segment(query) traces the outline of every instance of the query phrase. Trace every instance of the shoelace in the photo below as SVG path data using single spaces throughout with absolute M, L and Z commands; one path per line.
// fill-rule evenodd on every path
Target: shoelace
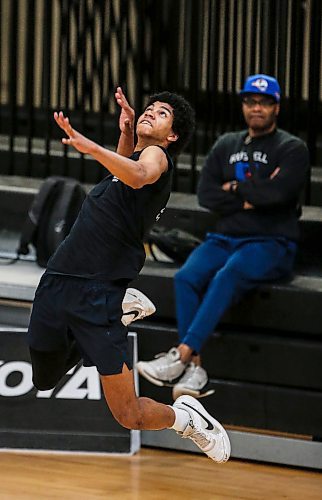
M 168 353 L 164 353 L 166 352 L 162 353 L 159 353 L 154 356 L 153 364 L 156 370 L 162 371 L 166 368 L 168 360 L 169 360 L 170 356 L 168 356 Z
M 166 356 L 167 353 L 166 352 L 162 352 L 157 354 L 153 357 L 156 359 L 158 359 L 162 357 Z
M 164 357 L 168 360 L 173 360 L 173 357 L 171 353 L 172 352 L 172 348 L 171 350 L 167 352 L 163 352 L 159 353 L 154 356 L 155 359 L 160 359 L 158 358 Z
M 203 448 L 209 445 L 215 441 L 214 439 L 209 439 L 203 429 L 197 425 L 191 425 L 191 423 L 189 423 L 189 425 L 190 429 L 185 433 L 180 433 L 183 438 L 189 438 L 193 441 L 199 446 Z

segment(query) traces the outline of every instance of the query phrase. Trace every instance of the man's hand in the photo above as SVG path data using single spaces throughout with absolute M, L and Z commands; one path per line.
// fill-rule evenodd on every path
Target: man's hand
M 253 206 L 255 205 L 253 205 L 247 201 L 244 201 L 243 208 L 244 210 L 248 210 L 256 208 Z
M 72 128 L 72 127 L 67 116 L 66 118 L 61 110 L 58 114 L 56 111 L 54 114 L 54 118 L 59 127 L 65 132 L 68 138 L 62 138 L 62 143 L 67 145 L 72 146 L 81 153 L 86 154 L 91 154 L 95 148 L 96 144 Z
M 270 179 L 273 179 L 280 171 L 280 167 L 276 167 L 275 169 L 270 176 Z
M 229 182 L 230 181 L 226 182 L 221 186 L 224 191 L 228 192 L 230 191 L 230 187 L 231 183 Z
M 222 185 L 222 189 L 227 192 L 234 192 L 237 188 L 238 182 L 235 180 L 226 182 Z
M 115 94 L 115 98 L 117 103 L 121 108 L 121 113 L 119 119 L 119 127 L 122 133 L 129 135 L 133 134 L 134 129 L 135 113 L 133 108 L 129 104 L 121 88 L 122 87 L 117 87 Z

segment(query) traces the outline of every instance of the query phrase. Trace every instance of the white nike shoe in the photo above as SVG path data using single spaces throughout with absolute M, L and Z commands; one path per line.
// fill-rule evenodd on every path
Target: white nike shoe
M 185 372 L 178 382 L 174 386 L 172 391 L 173 399 L 175 400 L 182 395 L 190 395 L 196 398 L 200 398 L 208 396 L 214 393 L 215 391 L 209 387 L 208 376 L 206 370 L 200 366 L 195 365 L 192 361 L 187 367 Z
M 121 319 L 123 325 L 127 326 L 134 321 L 144 318 L 151 315 L 156 311 L 156 307 L 148 297 L 138 290 L 134 288 L 127 288 L 122 304 L 123 315 Z
M 141 361 L 136 364 L 138 371 L 141 375 L 152 383 L 159 386 L 173 386 L 174 384 L 182 374 L 187 366 L 180 359 L 180 354 L 177 348 L 173 347 L 166 353 L 161 353 L 156 355 L 154 360 L 150 361 Z
M 189 423 L 183 432 L 176 432 L 184 438 L 189 438 L 211 459 L 218 463 L 223 463 L 229 460 L 231 451 L 231 447 L 229 438 L 223 426 L 206 411 L 199 401 L 189 395 L 185 395 L 178 398 L 173 405 L 173 407 L 182 409 L 188 412 L 190 416 Z

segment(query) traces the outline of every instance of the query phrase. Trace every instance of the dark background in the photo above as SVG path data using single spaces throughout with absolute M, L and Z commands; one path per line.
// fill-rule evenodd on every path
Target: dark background
M 137 112 L 141 111 L 147 96 L 154 92 L 166 89 L 183 94 L 196 109 L 198 127 L 186 155 L 181 158 L 189 175 L 184 187 L 175 182 L 175 189 L 195 192 L 198 166 L 218 135 L 226 131 L 243 127 L 238 93 L 247 75 L 261 72 L 276 76 L 282 88 L 282 107 L 279 125 L 304 139 L 309 146 L 312 166 L 322 166 L 321 137 L 322 112 L 321 67 L 321 30 L 322 4 L 320 0 L 104 0 L 98 1 L 76 0 L 0 0 L 0 35 L 2 49 L 0 53 L 1 82 L 0 93 L 0 173 L 40 177 L 56 174 L 69 175 L 91 183 L 99 180 L 104 171 L 95 165 L 88 167 L 84 159 L 75 166 L 73 155 L 67 153 L 59 143 L 54 144 L 53 139 L 59 139 L 61 135 L 52 118 L 53 109 L 62 109 L 71 115 L 74 126 L 102 144 L 115 145 L 118 136 L 117 111 L 114 101 L 114 92 L 117 85 L 121 84 Z

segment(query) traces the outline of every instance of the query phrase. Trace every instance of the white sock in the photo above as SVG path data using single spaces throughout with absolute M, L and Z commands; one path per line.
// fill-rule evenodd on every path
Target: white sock
M 172 406 L 169 405 L 175 413 L 175 421 L 172 427 L 169 428 L 173 429 L 178 432 L 183 432 L 187 426 L 189 422 L 190 416 L 188 412 L 182 409 L 176 408 Z

